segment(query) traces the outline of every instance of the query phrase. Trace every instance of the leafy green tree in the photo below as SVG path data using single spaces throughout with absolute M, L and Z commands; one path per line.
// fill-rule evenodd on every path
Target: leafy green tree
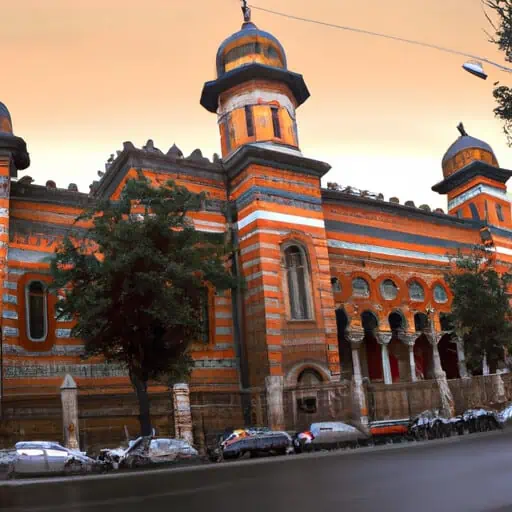
M 453 294 L 452 311 L 450 318 L 457 334 L 463 338 L 469 366 L 473 368 L 481 368 L 485 353 L 491 372 L 495 373 L 499 362 L 504 360 L 504 348 L 510 350 L 512 343 L 512 311 L 508 294 L 512 276 L 509 272 L 499 273 L 495 270 L 492 260 L 492 252 L 483 247 L 478 246 L 468 255 L 463 255 L 459 252 L 453 263 L 453 270 L 445 275 L 445 279 Z
M 57 314 L 77 320 L 72 334 L 85 342 L 85 357 L 102 355 L 108 361 L 120 363 L 127 369 L 139 403 L 141 435 L 151 435 L 150 404 L 147 389 L 149 380 L 187 375 L 190 358 L 186 352 L 190 342 L 201 339 L 207 284 L 219 290 L 232 288 L 237 285 L 226 267 L 227 248 L 222 235 L 204 233 L 196 230 L 186 213 L 199 210 L 206 197 L 204 193 L 196 194 L 170 181 L 155 189 L 144 177 L 128 181 L 119 201 L 102 201 L 78 219 L 90 222 L 86 236 L 65 239 L 57 251 L 51 267 L 54 281 L 53 286 L 60 296 Z
M 505 60 L 512 63 L 512 0 L 483 0 L 484 5 L 490 8 L 493 13 L 497 16 L 495 21 L 489 15 L 487 18 L 493 28 L 495 35 L 490 36 L 490 41 L 498 45 L 499 49 L 505 53 Z M 508 144 L 512 146 L 512 89 L 496 81 L 493 95 L 497 102 L 497 106 L 494 110 L 495 115 L 503 121 L 503 130 L 507 137 Z

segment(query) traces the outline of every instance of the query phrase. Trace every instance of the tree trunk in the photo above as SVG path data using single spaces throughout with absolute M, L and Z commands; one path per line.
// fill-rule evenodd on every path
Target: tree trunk
M 150 412 L 150 405 L 149 396 L 147 392 L 147 381 L 144 381 L 134 374 L 130 374 L 130 378 L 138 400 L 139 406 L 139 417 L 141 436 L 151 436 L 152 432 Z

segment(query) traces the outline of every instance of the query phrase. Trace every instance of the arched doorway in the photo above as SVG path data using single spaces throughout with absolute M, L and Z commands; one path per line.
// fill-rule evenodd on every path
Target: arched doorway
M 439 342 L 438 347 L 441 363 L 442 368 L 445 372 L 448 379 L 454 379 L 459 378 L 458 357 L 457 352 L 456 345 L 450 341 L 452 337 L 450 333 L 443 335 Z
M 398 333 L 405 329 L 405 320 L 402 314 L 398 311 L 393 311 L 388 317 L 388 322 L 393 335 L 390 343 L 388 352 L 393 383 L 402 380 L 406 380 L 409 373 L 408 352 L 407 346 L 402 343 L 398 337 Z
M 341 372 L 341 377 L 344 379 L 351 380 L 353 374 L 352 359 L 352 353 L 349 340 L 346 339 L 345 334 L 349 321 L 346 312 L 341 308 L 336 309 L 336 318 L 338 338 L 338 345 L 340 362 Z
M 375 314 L 370 311 L 366 311 L 361 314 L 361 320 L 363 328 L 365 332 L 365 340 L 364 338 L 367 371 L 367 375 L 371 381 L 383 381 L 383 375 L 381 349 L 375 336 L 375 331 L 378 327 L 378 320 Z

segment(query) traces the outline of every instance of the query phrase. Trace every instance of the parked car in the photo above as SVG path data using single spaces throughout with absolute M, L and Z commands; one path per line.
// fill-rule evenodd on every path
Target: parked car
M 192 461 L 197 462 L 201 461 L 198 451 L 186 441 L 177 439 L 167 438 L 140 437 L 130 443 L 127 449 L 118 448 L 113 450 L 107 449 L 102 449 L 99 458 L 111 469 L 125 468 L 133 468 L 182 461 Z
M 104 468 L 104 464 L 89 457 L 83 452 L 68 449 L 55 442 L 37 441 L 30 442 L 18 442 L 15 446 L 15 455 L 9 466 L 8 474 L 8 478 L 28 477 L 33 476 L 63 475 L 84 474 L 94 472 L 101 472 Z
M 289 453 L 293 453 L 293 441 L 291 436 L 286 432 L 265 430 L 261 431 L 250 429 L 235 437 L 230 437 L 225 442 L 221 443 L 220 452 L 221 459 L 236 459 L 248 455 L 252 457 L 266 455 L 284 455 Z
M 354 447 L 367 444 L 370 437 L 353 426 L 342 422 L 324 422 L 320 423 L 313 423 L 308 430 L 297 434 L 294 440 L 294 447 L 297 452 L 310 451 L 321 449 L 328 449 L 350 447 Z

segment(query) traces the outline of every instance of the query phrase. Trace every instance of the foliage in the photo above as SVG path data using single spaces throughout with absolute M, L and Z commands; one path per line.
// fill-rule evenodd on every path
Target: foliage
M 52 262 L 53 288 L 59 290 L 58 315 L 76 319 L 72 335 L 84 340 L 86 357 L 100 355 L 127 368 L 139 399 L 143 434 L 149 427 L 149 403 L 147 397 L 147 384 L 149 380 L 176 373 L 178 367 L 184 376 L 184 366 L 191 364 L 186 350 L 190 342 L 201 337 L 207 284 L 218 290 L 232 288 L 237 284 L 226 269 L 227 248 L 222 235 L 213 235 L 197 231 L 186 213 L 201 209 L 206 194 L 195 194 L 169 181 L 155 189 L 143 176 L 136 180 L 128 181 L 119 201 L 102 201 L 78 219 L 90 224 L 85 236 L 65 239 Z
M 484 5 L 490 8 L 496 14 L 499 21 L 497 24 L 488 16 L 487 17 L 496 34 L 490 38 L 490 41 L 496 44 L 505 54 L 505 60 L 512 63 L 512 0 L 484 0 Z M 507 137 L 508 144 L 512 147 L 512 89 L 496 82 L 493 94 L 498 106 L 494 110 L 495 115 L 503 121 L 503 130 Z
M 450 319 L 454 326 L 457 334 L 464 339 L 467 360 L 470 366 L 481 368 L 484 352 L 487 356 L 487 360 L 491 370 L 496 370 L 498 363 L 504 359 L 504 347 L 508 349 L 512 346 L 512 327 L 510 323 L 512 312 L 508 295 L 508 291 L 512 278 L 510 272 L 498 273 L 492 263 L 492 253 L 484 247 L 479 246 L 474 248 L 471 254 L 463 255 L 459 252 L 453 263 L 452 271 L 447 274 L 445 278 L 453 294 L 452 312 Z

